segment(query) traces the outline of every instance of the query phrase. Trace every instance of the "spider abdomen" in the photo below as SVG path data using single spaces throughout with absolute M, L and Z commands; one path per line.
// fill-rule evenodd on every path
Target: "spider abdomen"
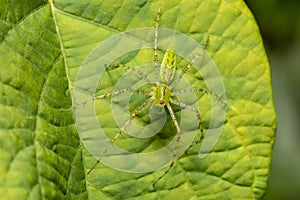
M 176 58 L 175 49 L 174 45 L 171 45 L 166 52 L 161 65 L 160 70 L 160 78 L 162 82 L 167 84 L 171 82 L 173 79 L 176 69 Z

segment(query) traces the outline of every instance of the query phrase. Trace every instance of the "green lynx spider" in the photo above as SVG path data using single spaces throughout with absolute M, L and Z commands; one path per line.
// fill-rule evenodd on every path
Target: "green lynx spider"
M 158 49 L 157 45 L 158 37 L 158 28 L 160 17 L 160 7 L 158 7 L 156 21 L 154 40 L 154 61 L 155 79 L 156 77 L 155 83 L 151 83 L 143 72 L 137 68 L 130 68 L 135 72 L 152 88 L 152 92 L 148 92 L 140 90 L 134 90 L 130 88 L 127 88 L 112 92 L 103 94 L 95 97 L 95 99 L 100 99 L 110 97 L 114 95 L 118 95 L 124 93 L 135 93 L 144 94 L 150 97 L 145 101 L 130 114 L 129 118 L 124 125 L 120 129 L 119 133 L 116 134 L 111 141 L 112 144 L 120 137 L 125 128 L 135 116 L 141 112 L 148 104 L 152 103 L 152 105 L 158 106 L 163 108 L 166 107 L 169 113 L 177 132 L 177 141 L 181 140 L 181 131 L 180 127 L 173 110 L 170 104 L 174 104 L 176 105 L 194 112 L 199 122 L 199 128 L 203 136 L 203 130 L 201 122 L 201 118 L 199 110 L 196 108 L 181 102 L 180 102 L 174 98 L 177 95 L 190 92 L 200 92 L 210 94 L 210 92 L 206 90 L 199 88 L 194 87 L 185 89 L 178 91 L 173 91 L 173 89 L 176 84 L 190 68 L 196 60 L 200 55 L 202 51 L 198 52 L 197 54 L 175 79 L 176 67 L 176 60 L 175 47 L 171 44 L 165 53 L 164 57 L 160 66 L 159 67 L 158 60 Z M 167 174 L 174 164 L 175 160 L 173 160 L 166 171 L 153 183 L 154 189 L 156 183 Z M 87 173 L 88 175 L 100 161 L 102 157 L 100 157 Z M 207 39 L 203 49 L 205 49 L 208 42 L 208 36 Z M 123 66 L 125 65 L 119 64 L 117 66 Z

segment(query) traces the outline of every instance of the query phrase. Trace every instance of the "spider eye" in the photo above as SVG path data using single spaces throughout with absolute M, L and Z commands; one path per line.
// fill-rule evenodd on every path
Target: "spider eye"
M 160 104 L 164 104 L 165 102 L 162 98 L 160 101 Z

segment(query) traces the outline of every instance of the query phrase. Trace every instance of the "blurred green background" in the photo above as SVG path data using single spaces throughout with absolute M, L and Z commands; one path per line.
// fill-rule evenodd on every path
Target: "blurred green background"
M 273 155 L 273 159 L 271 169 L 271 175 L 269 181 L 269 186 L 266 194 L 264 200 L 300 200 L 300 119 L 300 36 L 300 0 L 245 0 L 255 17 L 260 28 L 271 66 L 274 97 L 277 116 L 277 132 Z

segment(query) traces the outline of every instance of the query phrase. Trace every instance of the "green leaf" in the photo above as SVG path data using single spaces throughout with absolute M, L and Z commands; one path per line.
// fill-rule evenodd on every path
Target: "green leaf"
M 269 65 L 257 25 L 252 15 L 242 0 L 198 0 L 186 2 L 180 1 L 140 1 L 118 0 L 109 1 L 39 0 L 26 1 L 0 1 L 0 40 L 0 199 L 261 199 L 266 191 L 276 126 L 276 120 L 273 102 Z M 166 28 L 182 32 L 203 46 L 208 35 L 209 39 L 206 50 L 218 68 L 226 90 L 226 118 L 221 135 L 211 152 L 204 159 L 197 156 L 203 142 L 194 145 L 182 156 L 178 159 L 170 170 L 157 184 L 155 189 L 151 186 L 169 167 L 146 173 L 131 173 L 119 171 L 99 163 L 89 174 L 87 173 L 97 159 L 90 154 L 79 138 L 72 110 L 77 106 L 72 100 L 77 73 L 91 51 L 101 42 L 123 31 L 145 27 L 154 27 L 159 4 L 161 11 L 160 28 Z M 136 152 L 147 151 L 159 148 L 170 140 L 175 130 L 169 116 L 165 126 L 157 136 L 144 142 L 123 135 L 115 144 L 123 148 Z M 95 107 L 103 112 L 97 111 L 98 122 L 106 128 L 110 138 L 119 132 L 111 112 L 109 100 L 96 101 Z M 111 91 L 118 78 L 127 71 L 122 68 L 116 68 L 104 73 L 96 89 L 96 95 Z M 153 63 L 153 50 L 145 51 L 141 50 L 121 57 L 115 62 L 136 66 L 141 63 Z M 200 95 L 198 100 L 205 136 L 209 128 L 211 112 L 210 96 Z M 188 80 L 198 79 L 192 83 L 194 87 L 207 88 L 202 77 L 193 70 L 185 75 Z M 130 99 L 131 110 L 145 100 L 137 95 Z M 186 62 L 184 57 L 177 62 L 179 71 L 183 68 Z M 142 112 L 135 120 L 148 121 L 148 116 Z M 173 107 L 178 117 L 181 112 L 180 107 Z M 160 61 L 164 52 L 159 52 Z M 119 163 L 124 166 L 129 163 Z

